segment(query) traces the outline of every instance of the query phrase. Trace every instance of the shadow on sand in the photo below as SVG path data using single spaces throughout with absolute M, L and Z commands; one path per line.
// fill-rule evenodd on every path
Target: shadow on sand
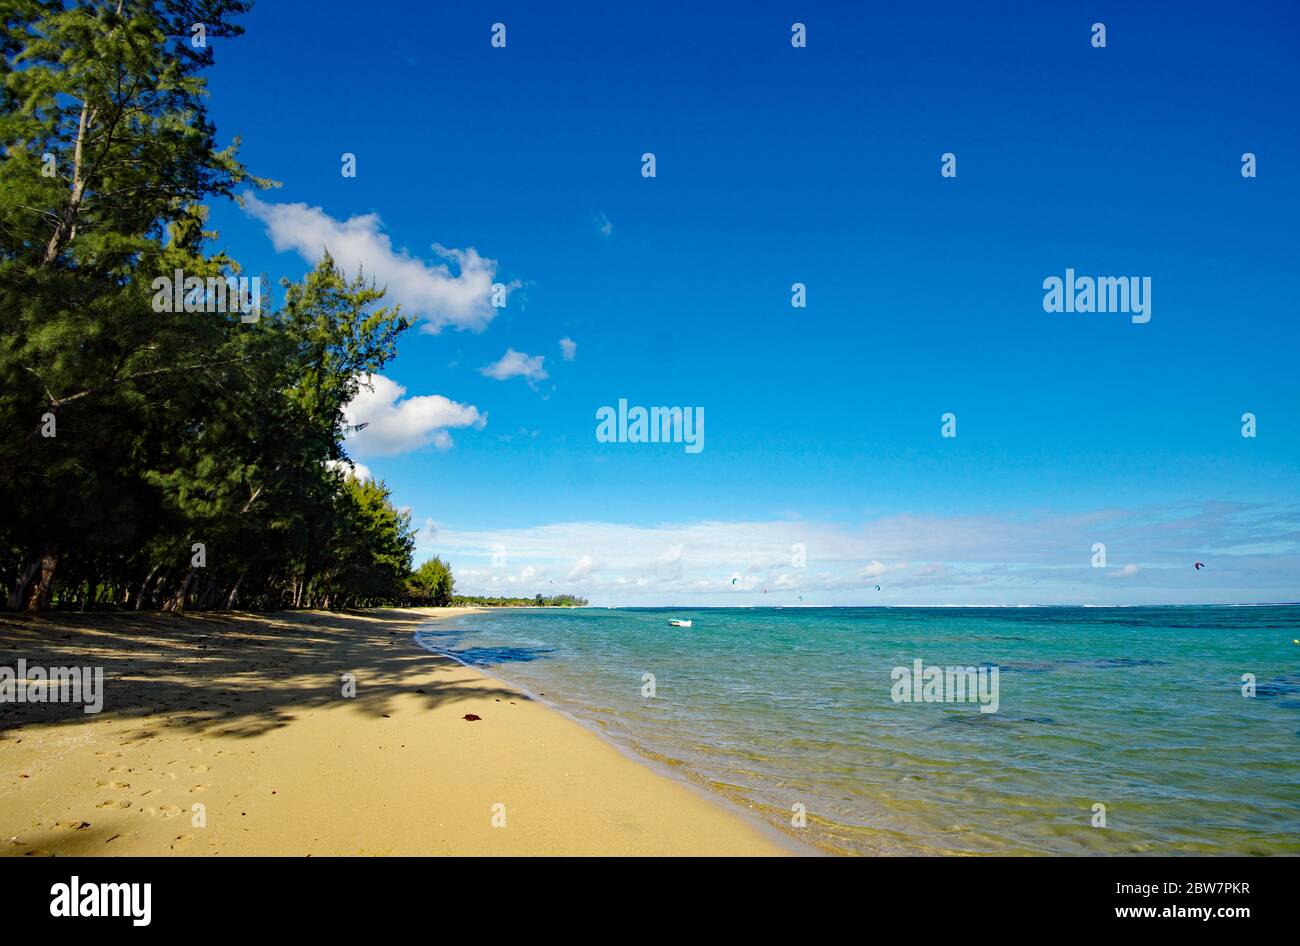
M 410 635 L 431 616 L 409 609 L 376 609 L 360 613 L 293 612 L 258 615 L 236 612 L 190 614 L 96 614 L 0 615 L 0 666 L 15 668 L 20 657 L 31 667 L 96 667 L 103 668 L 104 714 L 157 722 L 137 730 L 132 738 L 142 740 L 172 726 L 221 737 L 250 737 L 292 724 L 296 711 L 343 701 L 355 712 L 382 717 L 398 694 L 417 694 L 430 708 L 473 696 L 525 697 L 512 690 L 452 679 L 455 664 L 413 645 Z M 85 713 L 80 703 L 0 703 L 0 774 L 4 774 L 4 745 L 33 725 L 75 726 L 101 717 Z M 355 676 L 355 697 L 344 699 L 344 674 Z

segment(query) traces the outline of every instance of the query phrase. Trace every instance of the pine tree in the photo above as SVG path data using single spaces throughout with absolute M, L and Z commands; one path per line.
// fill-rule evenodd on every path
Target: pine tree
M 386 486 L 343 476 L 344 406 L 396 353 L 397 339 L 411 324 L 361 274 L 349 281 L 328 256 L 299 283 L 288 285 L 282 308 L 269 303 L 253 322 L 238 311 L 210 311 L 187 293 L 178 307 L 168 289 L 178 271 L 187 279 L 218 280 L 240 273 L 234 260 L 209 252 L 206 201 L 233 197 L 239 184 L 270 185 L 245 171 L 231 146 L 219 149 L 204 107 L 202 70 L 213 62 L 211 47 L 190 44 L 191 25 L 202 22 L 208 40 L 240 34 L 232 19 L 249 5 L 235 0 L 127 0 L 69 3 L 58 0 L 8 0 L 0 15 L 0 341 L 0 565 L 10 608 L 60 606 L 141 608 L 332 606 L 389 603 L 403 598 L 413 547 L 409 516 L 394 509 Z

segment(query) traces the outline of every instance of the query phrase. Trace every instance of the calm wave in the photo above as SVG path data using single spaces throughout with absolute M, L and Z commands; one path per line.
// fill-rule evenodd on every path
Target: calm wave
M 499 610 L 429 625 L 416 639 L 532 690 L 649 757 L 761 813 L 773 824 L 823 847 L 847 853 L 1300 854 L 1300 645 L 1300 607 L 1092 609 L 761 609 Z M 891 672 L 919 659 L 927 666 L 998 666 L 999 710 L 984 714 L 975 703 L 894 703 Z M 807 826 L 790 826 L 796 804 L 806 806 Z M 1243 696 L 1243 674 L 1254 674 L 1255 697 Z M 654 674 L 655 697 L 642 696 L 645 673 Z M 1095 805 L 1105 805 L 1106 827 L 1093 827 Z M 690 629 L 668 626 L 669 617 L 693 620 Z

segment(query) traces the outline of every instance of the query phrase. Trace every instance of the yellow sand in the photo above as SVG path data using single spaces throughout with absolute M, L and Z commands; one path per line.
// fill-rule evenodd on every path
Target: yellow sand
M 789 852 L 745 818 L 691 788 L 650 770 L 572 720 L 469 668 L 422 651 L 409 638 L 419 623 L 464 609 L 410 609 L 340 615 L 318 612 L 269 615 L 58 615 L 35 619 L 0 615 L 0 665 L 104 667 L 106 708 L 97 716 L 63 704 L 0 704 L 0 853 L 11 855 L 239 854 L 300 856 L 462 854 L 770 855 Z M 342 674 L 356 675 L 356 697 L 344 698 Z

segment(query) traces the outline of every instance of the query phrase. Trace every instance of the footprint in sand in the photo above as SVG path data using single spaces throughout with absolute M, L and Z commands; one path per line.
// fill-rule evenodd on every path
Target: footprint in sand
M 209 766 L 201 764 L 197 765 L 193 765 L 189 767 L 189 771 L 194 774 L 206 772 L 209 770 Z
M 143 809 L 143 812 L 154 817 L 172 818 L 182 813 L 182 809 L 173 805 L 169 805 L 158 808 L 151 807 Z
M 174 850 L 183 850 L 190 847 L 196 839 L 196 836 L 192 834 L 182 834 L 176 838 L 170 846 Z
M 122 789 L 130 788 L 130 784 L 121 782 L 97 779 L 95 784 L 99 787 L 103 788 Z
M 151 795 L 156 794 L 161 790 L 157 789 L 148 789 L 139 794 L 141 798 L 147 797 Z
M 99 809 L 111 808 L 124 809 L 131 807 L 131 802 L 127 800 L 122 800 L 110 799 L 98 803 L 95 807 Z
M 193 794 L 207 790 L 211 786 L 207 784 L 200 784 L 196 785 L 189 789 L 189 793 Z

